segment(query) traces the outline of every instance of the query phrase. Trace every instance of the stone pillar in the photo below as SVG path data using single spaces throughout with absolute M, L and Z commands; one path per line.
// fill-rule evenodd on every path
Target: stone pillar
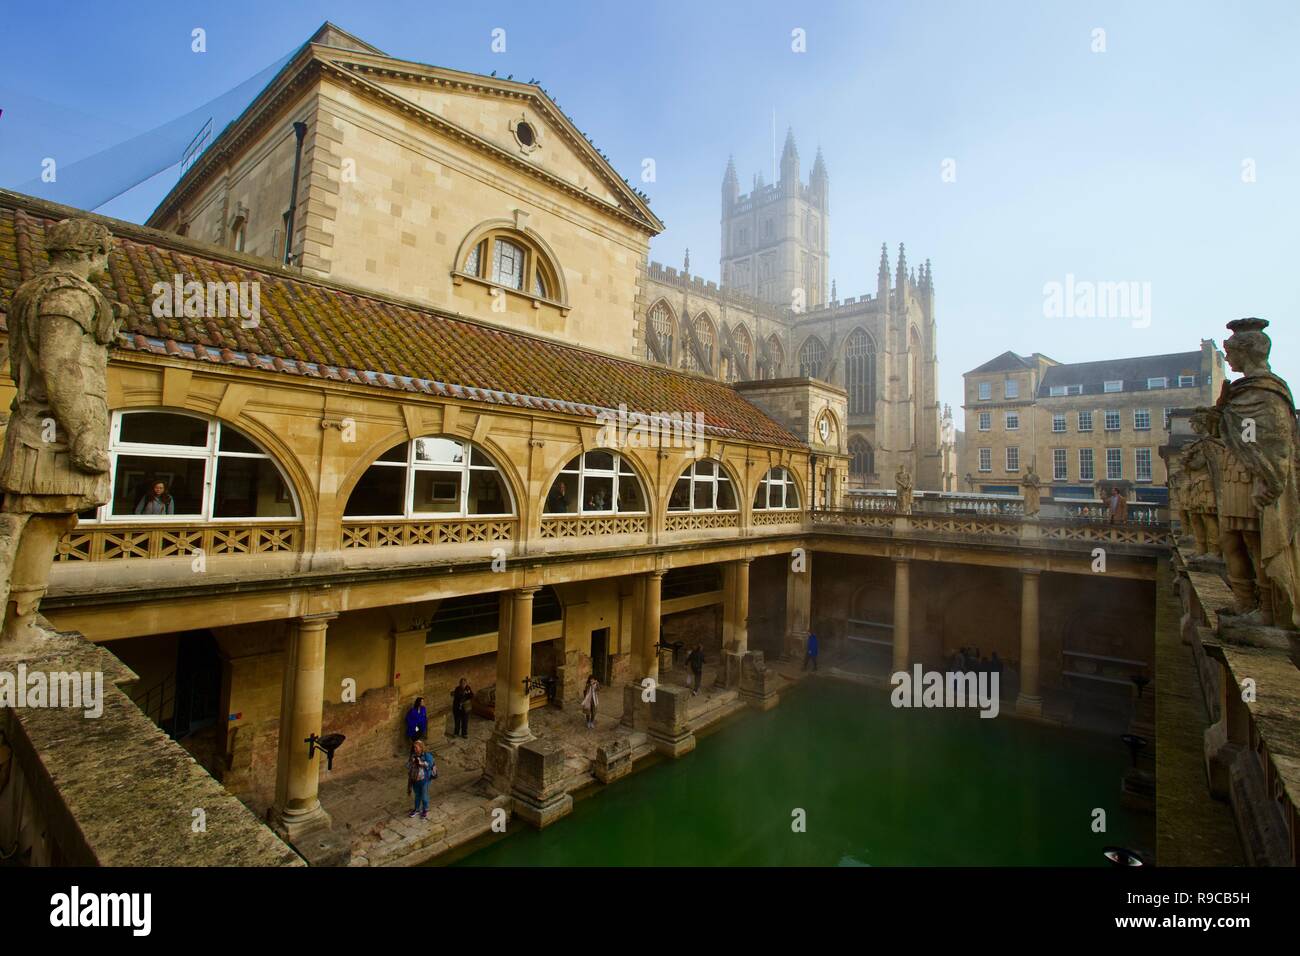
M 723 687 L 736 687 L 740 681 L 742 661 L 748 649 L 749 585 L 749 571 L 752 558 L 743 558 L 729 563 L 726 569 L 726 586 L 724 590 L 724 617 L 722 657 L 716 683 Z
M 647 736 L 656 752 L 675 758 L 682 756 L 695 748 L 696 740 L 688 724 L 688 703 L 691 693 L 685 688 L 661 686 L 656 688 L 655 698 L 651 701 Z
M 553 744 L 541 741 L 523 743 L 518 749 L 517 769 L 511 794 L 514 799 L 514 814 L 537 829 L 547 827 L 572 811 L 573 797 L 564 790 L 565 768 L 565 751 Z
M 805 658 L 807 638 L 810 629 L 812 580 L 811 567 L 812 552 L 804 548 L 801 555 L 793 555 L 787 574 L 785 653 L 787 657 L 801 662 Z
M 498 668 L 498 682 L 496 691 L 497 727 L 507 742 L 517 745 L 533 739 L 529 726 L 529 696 L 524 687 L 524 680 L 530 676 L 532 649 L 532 620 L 534 595 L 541 588 L 534 586 L 516 589 L 510 596 L 511 608 L 509 631 L 509 659 L 507 668 Z M 505 708 L 504 721 L 500 715 L 503 704 Z M 506 686 L 501 686 L 504 673 Z
M 273 819 L 292 843 L 304 835 L 330 827 L 330 818 L 321 806 L 318 797 L 319 772 L 324 756 L 318 749 L 309 759 L 307 739 L 312 735 L 321 735 L 322 728 L 327 626 L 334 613 L 303 616 L 289 631 L 284 660 L 276 791 Z
M 1042 716 L 1042 703 L 1039 687 L 1039 662 L 1040 646 L 1039 623 L 1039 588 L 1040 570 L 1026 568 L 1021 570 L 1022 591 L 1021 612 L 1020 684 L 1016 707 L 1018 713 L 1033 716 Z
M 639 679 L 648 677 L 658 683 L 659 675 L 658 653 L 655 646 L 660 641 L 661 597 L 662 580 L 667 571 L 655 570 L 645 574 L 644 597 L 642 609 L 643 614 L 641 630 L 641 672 Z
M 902 557 L 894 557 L 895 579 L 893 618 L 893 653 L 892 672 L 909 671 L 910 661 L 910 559 Z

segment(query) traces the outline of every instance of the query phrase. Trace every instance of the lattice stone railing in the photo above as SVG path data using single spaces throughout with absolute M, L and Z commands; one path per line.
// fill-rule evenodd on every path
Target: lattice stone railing
M 648 529 L 648 518 L 643 515 L 613 515 L 609 516 L 581 516 L 548 518 L 541 520 L 540 537 L 544 539 L 571 537 L 588 537 L 625 534 L 646 534 Z
M 736 528 L 739 524 L 739 512 L 728 512 L 714 513 L 673 513 L 666 516 L 665 531 L 670 532 L 693 530 L 702 530 L 722 528 Z
M 56 559 L 60 561 L 96 561 L 141 558 L 192 557 L 198 550 L 207 555 L 256 554 L 301 551 L 303 541 L 303 526 L 227 525 L 182 526 L 133 524 L 108 526 L 84 525 L 61 537 Z
M 994 516 L 974 515 L 911 515 L 910 526 L 913 531 L 959 535 L 986 535 L 1015 538 L 1021 535 L 1021 522 L 1016 519 L 1006 520 Z
M 808 514 L 814 525 L 892 529 L 894 522 L 894 516 L 892 512 L 862 510 L 864 511 L 815 511 Z
M 514 534 L 516 519 L 455 519 L 439 521 L 398 521 L 363 523 L 345 523 L 342 528 L 343 549 L 395 547 L 414 545 L 431 545 L 499 541 L 510 540 Z
M 904 523 L 899 533 L 927 533 L 931 534 L 990 537 L 1004 539 L 1070 541 L 1136 545 L 1147 547 L 1165 547 L 1171 543 L 1169 526 L 1144 520 L 1114 524 L 1086 519 L 1050 519 L 1026 518 L 1014 515 L 976 514 L 914 514 L 899 516 L 874 510 L 810 511 L 810 522 L 817 527 L 859 528 L 866 532 L 896 530 L 896 519 Z
M 774 510 L 770 511 L 754 511 L 751 517 L 752 525 L 757 526 L 769 526 L 801 523 L 804 516 L 803 512 L 799 510 Z
M 1047 521 L 1039 522 L 1041 536 L 1048 539 L 1143 545 L 1172 545 L 1172 538 L 1169 526 L 1142 522 L 1112 524 L 1099 521 Z

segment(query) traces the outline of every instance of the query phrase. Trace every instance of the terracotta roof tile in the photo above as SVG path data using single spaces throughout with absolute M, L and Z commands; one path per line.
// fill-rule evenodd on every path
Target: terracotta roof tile
M 131 308 L 120 349 L 287 374 L 590 417 L 622 405 L 637 413 L 702 413 L 709 435 L 801 448 L 804 443 L 725 384 L 443 314 L 436 311 L 210 256 L 119 233 L 108 276 L 100 284 L 106 294 Z M 172 283 L 179 273 L 184 281 L 259 282 L 260 320 L 256 328 L 243 328 L 239 316 L 198 318 L 153 316 L 152 289 L 156 282 Z M 17 286 L 46 263 L 44 233 L 53 220 L 39 208 L 24 208 L 21 197 L 4 193 L 0 197 L 0 320 Z

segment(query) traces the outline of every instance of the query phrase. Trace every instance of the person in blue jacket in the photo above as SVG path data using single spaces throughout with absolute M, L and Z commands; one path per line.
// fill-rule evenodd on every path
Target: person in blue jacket
M 413 745 L 416 740 L 426 740 L 428 729 L 427 711 L 424 705 L 424 697 L 417 697 L 406 716 L 406 731 L 408 739 Z
M 803 670 L 807 670 L 810 661 L 811 662 L 813 670 L 817 672 L 817 661 L 819 650 L 818 640 L 815 633 L 810 632 L 807 639 L 805 660 L 803 666 Z
M 416 740 L 413 744 L 412 751 L 408 763 L 408 790 L 414 795 L 414 807 L 407 816 L 414 817 L 418 814 L 426 820 L 429 806 L 428 793 L 430 781 L 436 778 L 438 773 L 433 755 L 425 750 L 423 742 Z

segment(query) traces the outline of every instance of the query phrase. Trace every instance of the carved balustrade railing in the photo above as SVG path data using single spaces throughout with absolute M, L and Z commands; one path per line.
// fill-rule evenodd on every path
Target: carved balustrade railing
M 399 520 L 364 522 L 345 522 L 342 527 L 342 545 L 344 549 L 397 547 L 416 545 L 433 545 L 504 541 L 511 540 L 515 535 L 517 520 L 513 518 L 459 518 L 440 520 Z
M 301 552 L 304 538 L 302 525 L 219 524 L 190 526 L 170 524 L 133 523 L 129 524 L 82 525 L 61 537 L 56 557 L 56 561 L 75 562 L 146 558 L 193 557 L 200 553 L 206 556 L 287 552 Z

